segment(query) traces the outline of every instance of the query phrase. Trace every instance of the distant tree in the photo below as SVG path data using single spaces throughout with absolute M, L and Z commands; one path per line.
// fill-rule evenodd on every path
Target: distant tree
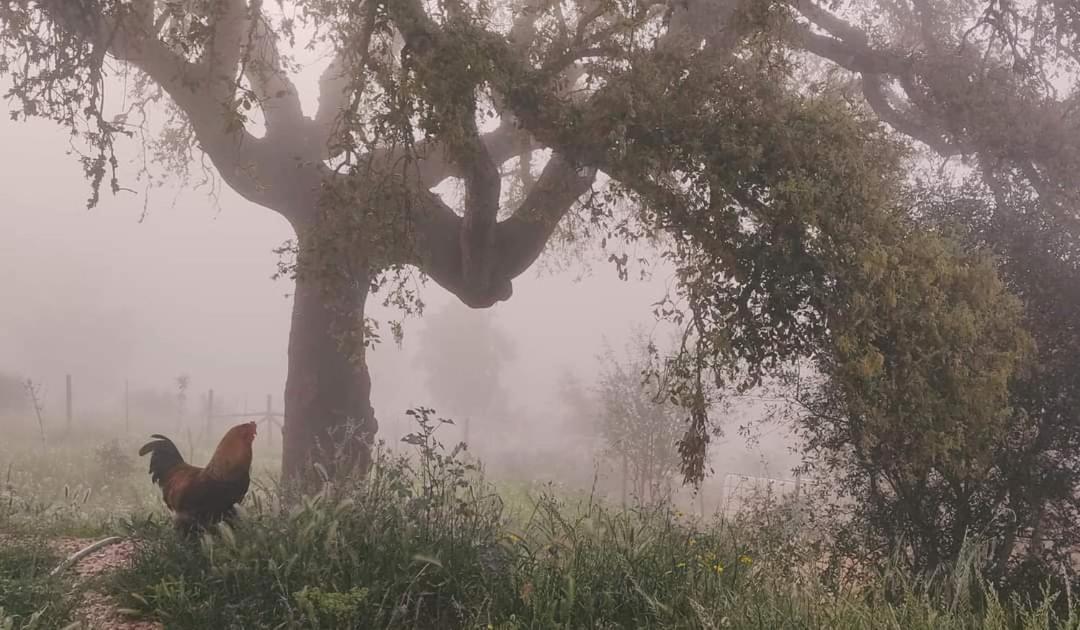
M 566 409 L 568 418 L 558 426 L 559 432 L 572 439 L 588 439 L 597 437 L 597 424 L 601 414 L 599 401 L 593 383 L 584 383 L 582 378 L 570 371 L 564 371 L 560 374 L 557 386 L 559 400 Z
M 188 393 L 190 386 L 190 375 L 182 374 L 175 378 L 176 398 L 175 413 L 179 427 L 183 425 L 186 417 Z
M 647 350 L 648 340 L 639 333 L 628 342 L 625 357 L 620 357 L 609 347 L 601 358 L 602 365 L 594 392 L 598 414 L 595 425 L 605 444 L 604 453 L 616 468 L 625 466 L 633 494 L 639 501 L 654 502 L 663 499 L 680 466 L 678 443 L 685 431 L 685 410 L 668 400 L 659 384 L 645 380 L 649 372 L 650 355 Z
M 144 423 L 148 421 L 163 429 L 169 424 L 173 425 L 177 414 L 177 399 L 175 391 L 169 389 L 137 388 L 130 391 L 129 402 L 129 411 L 133 418 Z
M 23 414 L 30 410 L 26 399 L 27 397 L 23 380 L 16 376 L 3 373 L 0 373 L 0 416 Z
M 440 413 L 459 422 L 466 422 L 466 434 L 472 418 L 487 417 L 506 395 L 501 381 L 502 371 L 507 361 L 514 357 L 514 348 L 511 338 L 492 323 L 491 311 L 475 311 L 450 302 L 445 308 L 426 317 L 426 325 L 419 337 L 419 350 L 417 360 L 423 369 L 426 386 L 438 403 Z

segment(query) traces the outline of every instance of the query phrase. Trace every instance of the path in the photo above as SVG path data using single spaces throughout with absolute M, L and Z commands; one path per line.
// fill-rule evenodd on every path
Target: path
M 98 590 L 91 588 L 81 594 L 81 600 L 74 613 L 74 621 L 81 622 L 80 630 L 162 630 L 163 626 L 159 623 L 128 618 L 120 613 L 112 597 Z M 104 547 L 82 558 L 73 566 L 68 568 L 66 573 L 82 580 L 101 576 L 118 569 L 130 566 L 136 550 L 135 543 L 127 539 L 115 544 Z M 48 541 L 49 546 L 61 557 L 65 558 L 92 544 L 96 539 L 62 537 Z M 0 534 L 0 544 L 12 537 Z

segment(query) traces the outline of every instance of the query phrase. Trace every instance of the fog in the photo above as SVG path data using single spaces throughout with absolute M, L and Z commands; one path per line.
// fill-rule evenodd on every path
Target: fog
M 230 411 L 261 409 L 268 393 L 279 411 L 285 379 L 292 283 L 273 278 L 278 257 L 271 251 L 293 235 L 285 220 L 222 187 L 216 202 L 203 190 L 153 189 L 147 196 L 132 164 L 123 162 L 125 182 L 139 192 L 103 193 L 101 203 L 90 211 L 84 206 L 90 190 L 63 129 L 42 121 L 16 122 L 0 116 L 0 185 L 3 189 L 0 267 L 8 271 L 0 314 L 0 372 L 40 382 L 46 415 L 55 421 L 63 416 L 64 374 L 73 375 L 76 422 L 114 422 L 122 415 L 125 380 L 133 391 L 174 392 L 178 375 L 190 376 L 189 413 L 196 414 L 202 394 L 213 387 L 220 408 Z M 513 298 L 491 309 L 491 323 L 511 338 L 515 351 L 502 370 L 501 382 L 515 428 L 514 440 L 484 439 L 506 418 L 474 418 L 472 430 L 482 457 L 499 457 L 501 449 L 560 449 L 559 440 L 580 440 L 576 433 L 551 430 L 577 420 L 560 401 L 560 383 L 569 373 L 589 386 L 605 342 L 620 348 L 635 327 L 653 327 L 651 304 L 661 297 L 670 278 L 660 270 L 648 280 L 621 281 L 603 262 L 578 282 L 579 270 L 544 272 L 541 264 L 515 281 Z M 426 321 L 423 317 L 407 320 L 403 345 L 397 348 L 388 334 L 368 357 L 373 377 L 373 403 L 385 438 L 396 441 L 406 429 L 403 410 L 421 404 L 439 409 L 441 404 L 426 388 L 416 358 Z M 753 403 L 735 419 L 712 453 L 716 472 L 742 472 L 786 477 L 793 462 L 782 431 L 773 431 L 752 447 L 735 435 L 735 427 L 757 412 Z M 428 318 L 458 300 L 431 282 L 422 293 Z M 380 306 L 378 295 L 370 301 L 370 315 L 383 320 L 399 315 Z M 538 478 L 550 474 L 541 456 L 535 463 Z M 133 432 L 139 431 L 141 418 L 133 418 Z M 581 443 L 564 445 L 576 452 Z M 311 91 L 303 79 L 298 87 Z

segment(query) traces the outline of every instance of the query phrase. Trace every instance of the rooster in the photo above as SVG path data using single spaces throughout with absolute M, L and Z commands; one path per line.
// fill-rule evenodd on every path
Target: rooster
M 149 468 L 152 481 L 160 487 L 166 506 L 174 513 L 174 524 L 181 533 L 189 534 L 236 515 L 234 505 L 241 501 L 249 489 L 252 458 L 252 444 L 256 435 L 256 422 L 249 422 L 232 427 L 221 440 L 207 465 L 203 468 L 193 466 L 185 462 L 175 444 L 167 437 L 157 434 L 152 435 L 153 440 L 140 448 L 139 455 L 151 454 Z

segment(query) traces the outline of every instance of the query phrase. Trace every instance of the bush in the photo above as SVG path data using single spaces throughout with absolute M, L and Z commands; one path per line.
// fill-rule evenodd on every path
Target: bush
M 27 395 L 23 381 L 16 376 L 4 373 L 0 373 L 0 417 L 21 415 L 28 411 L 28 406 L 26 400 Z
M 99 474 L 106 479 L 126 476 L 131 474 L 135 469 L 134 460 L 127 449 L 121 446 L 118 439 L 113 439 L 99 446 L 94 452 Z

